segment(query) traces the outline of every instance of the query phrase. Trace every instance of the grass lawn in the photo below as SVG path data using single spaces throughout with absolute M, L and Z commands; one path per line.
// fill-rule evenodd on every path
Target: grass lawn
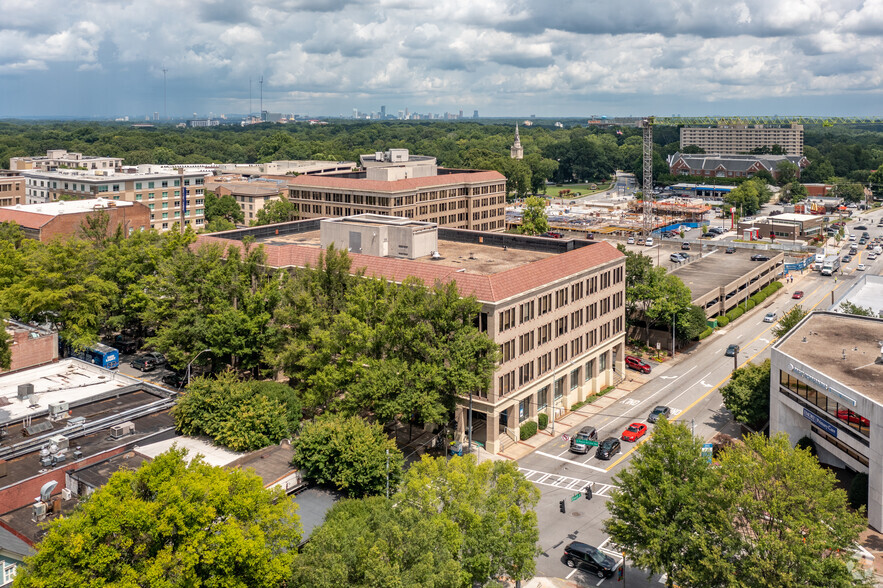
M 593 194 L 607 190 L 611 186 L 612 180 L 607 181 L 597 183 L 565 184 L 546 187 L 546 196 L 556 198 L 560 198 L 560 192 L 563 190 L 570 190 L 571 194 L 562 197 L 567 198 L 579 197 Z M 595 188 L 591 188 L 594 184 Z

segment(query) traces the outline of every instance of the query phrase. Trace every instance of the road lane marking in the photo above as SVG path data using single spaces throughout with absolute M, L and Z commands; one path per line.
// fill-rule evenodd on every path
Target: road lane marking
M 527 468 L 519 468 L 527 480 L 534 483 L 569 491 L 578 491 L 582 492 L 586 487 L 591 487 L 593 496 L 602 496 L 609 497 L 610 493 L 616 486 L 595 481 L 548 473 Z M 549 478 L 555 478 L 554 482 Z
M 533 454 L 539 455 L 574 465 L 599 472 L 606 473 L 607 470 L 576 461 L 561 458 L 561 457 L 545 453 L 546 452 L 537 451 Z

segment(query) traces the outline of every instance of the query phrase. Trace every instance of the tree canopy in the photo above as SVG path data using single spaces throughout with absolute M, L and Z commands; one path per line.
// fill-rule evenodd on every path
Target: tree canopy
M 727 409 L 732 413 L 735 420 L 755 428 L 769 421 L 770 365 L 770 360 L 768 359 L 759 365 L 749 363 L 733 372 L 729 381 L 720 391 Z
M 255 473 L 209 466 L 197 456 L 188 463 L 185 450 L 172 449 L 134 471 L 120 470 L 69 515 L 54 519 L 36 551 L 16 573 L 15 587 L 68 588 L 72 586 L 214 587 L 223 588 L 282 587 L 289 578 L 301 532 L 295 504 L 280 491 L 266 491 Z
M 256 218 L 251 224 L 258 226 L 276 223 L 286 222 L 297 219 L 297 206 L 289 201 L 286 197 L 283 197 L 267 201 L 261 209 L 257 211 Z
M 782 337 L 801 321 L 808 313 L 804 310 L 800 304 L 797 304 L 783 316 L 771 330 L 772 334 L 778 338 Z
M 523 212 L 521 230 L 521 234 L 534 235 L 545 233 L 549 230 L 549 223 L 545 209 L 546 205 L 546 200 L 540 197 L 532 196 L 526 199 Z
M 211 191 L 206 191 L 204 195 L 204 217 L 207 223 L 218 219 L 222 219 L 230 223 L 244 223 L 244 213 L 234 197 L 228 194 L 219 196 Z

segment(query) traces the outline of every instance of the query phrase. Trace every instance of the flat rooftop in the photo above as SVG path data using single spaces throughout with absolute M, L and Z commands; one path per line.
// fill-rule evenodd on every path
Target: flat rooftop
M 228 463 L 227 467 L 251 470 L 263 480 L 265 487 L 270 486 L 285 478 L 296 469 L 291 465 L 294 455 L 294 448 L 288 441 L 284 441 L 280 444 L 268 447 L 247 454 L 232 462 Z
M 830 308 L 836 312 L 842 302 L 847 301 L 865 308 L 870 308 L 877 316 L 883 316 L 883 277 L 869 274 L 865 274 Z
M 80 170 L 72 169 L 53 171 L 46 171 L 39 169 L 29 169 L 20 171 L 26 177 L 50 178 L 63 181 L 90 182 L 119 182 L 137 180 L 153 180 L 165 178 L 178 178 L 183 177 L 189 179 L 196 177 L 204 177 L 207 173 L 201 170 L 187 169 L 181 174 L 177 169 L 168 171 L 152 171 L 122 172 L 109 169 L 99 170 Z M 104 172 L 100 175 L 95 173 L 97 171 Z
M 554 257 L 556 253 L 513 248 L 509 247 L 504 251 L 502 247 L 445 240 L 439 237 L 438 242 L 438 251 L 442 258 L 433 260 L 430 256 L 416 257 L 414 261 L 430 263 L 437 266 L 456 268 L 470 274 L 488 276 L 544 259 Z M 274 236 L 258 240 L 258 242 L 276 245 L 294 244 L 320 247 L 320 230 L 303 233 Z
M 754 269 L 767 262 L 753 261 L 749 258 L 757 251 L 736 248 L 735 254 L 725 254 L 725 246 L 720 246 L 717 250 L 700 259 L 673 270 L 671 273 L 679 277 L 690 290 L 692 299 L 695 300 L 711 292 L 727 285 L 737 280 Z M 764 251 L 760 252 L 769 256 L 773 262 L 782 253 L 774 251 Z M 691 255 L 697 253 L 698 245 L 694 245 Z
M 198 455 L 202 456 L 204 462 L 210 465 L 223 467 L 242 457 L 243 453 L 238 453 L 216 445 L 207 438 L 203 437 L 175 436 L 175 437 L 136 447 L 136 451 L 142 456 L 153 459 L 175 446 L 179 449 L 187 449 L 185 460 L 189 462 Z
M 38 214 L 50 216 L 58 216 L 66 214 L 76 214 L 103 209 L 130 207 L 135 204 L 132 202 L 119 200 L 109 200 L 101 198 L 93 199 L 62 201 L 33 204 L 19 204 L 5 208 L 11 210 Z
M 883 405 L 883 364 L 875 363 L 883 346 L 883 319 L 864 317 L 826 312 L 814 312 L 780 342 L 776 346 L 780 351 L 805 364 L 809 365 L 840 383 Z
M 115 390 L 121 390 L 132 385 L 143 385 L 140 380 L 72 358 L 67 358 L 57 362 L 0 376 L 0 425 L 21 420 L 26 417 L 48 414 L 49 403 L 68 402 L 72 406 Z M 33 384 L 35 400 L 33 404 L 26 399 L 18 399 L 18 388 L 19 384 Z

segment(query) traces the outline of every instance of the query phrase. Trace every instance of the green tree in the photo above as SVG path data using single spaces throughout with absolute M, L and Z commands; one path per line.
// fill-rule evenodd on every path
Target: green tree
M 676 336 L 682 341 L 691 341 L 696 339 L 708 326 L 705 310 L 701 307 L 691 304 L 686 312 L 681 312 L 677 314 L 676 323 Z
M 878 197 L 883 194 L 883 164 L 878 169 L 873 172 L 868 178 L 869 187 L 870 187 L 875 197 Z
M 774 336 L 778 338 L 782 337 L 801 321 L 808 313 L 807 313 L 800 304 L 794 306 L 791 310 L 784 314 L 773 329 L 771 331 Z
M 743 182 L 723 197 L 727 205 L 736 207 L 740 211 L 740 215 L 750 216 L 755 214 L 760 208 L 760 206 L 770 201 L 771 193 L 764 180 L 754 178 Z
M 533 193 L 538 195 L 541 191 L 545 194 L 546 182 L 554 176 L 559 164 L 554 160 L 547 158 L 543 158 L 539 153 L 533 153 L 525 156 L 524 160 L 530 168 L 530 188 Z
M 322 525 L 316 530 L 295 563 L 292 586 L 307 588 L 336 588 L 342 586 L 365 588 L 381 586 L 413 586 L 468 587 L 468 577 L 457 560 L 461 539 L 454 524 L 442 516 L 422 512 L 407 503 L 394 504 L 381 496 L 358 500 L 341 500 L 328 512 Z
M 872 308 L 868 307 L 864 307 L 855 304 L 849 301 L 845 301 L 840 304 L 839 309 L 840 312 L 847 314 L 862 316 L 872 317 L 876 316 Z
M 424 457 L 409 468 L 404 477 L 400 491 L 395 498 L 395 503 L 407 505 L 431 516 L 439 516 L 454 523 L 460 534 L 458 559 L 473 584 L 483 585 L 491 579 L 506 575 L 512 580 L 527 580 L 535 573 L 535 558 L 539 553 L 537 543 L 539 536 L 535 507 L 539 499 L 539 490 L 525 478 L 514 462 L 493 460 L 478 464 L 473 455 L 449 459 Z
M 235 229 L 237 225 L 223 217 L 216 217 L 205 223 L 200 231 L 202 233 L 212 233 L 231 230 Z
M 230 370 L 218 375 L 217 379 L 205 378 L 195 378 L 172 410 L 177 430 L 186 435 L 207 435 L 219 444 L 236 451 L 249 451 L 275 444 L 294 433 L 298 418 L 293 419 L 284 395 L 280 396 L 275 390 L 257 389 L 252 383 L 240 381 Z M 294 409 L 299 410 L 298 403 Z
M 287 222 L 293 220 L 297 220 L 298 216 L 297 206 L 289 201 L 288 198 L 282 198 L 274 199 L 266 202 L 264 206 L 257 212 L 256 219 L 252 225 L 259 226 L 276 223 Z
M 866 579 L 854 574 L 852 549 L 867 524 L 863 509 L 854 512 L 848 508 L 846 492 L 839 488 L 835 474 L 821 467 L 809 451 L 793 448 L 784 433 L 769 439 L 761 434 L 749 434 L 743 441 L 725 450 L 720 458 L 719 482 L 713 490 L 719 504 L 724 504 L 727 515 L 721 521 L 727 524 L 722 530 L 730 564 L 741 586 L 754 587 L 778 586 L 785 587 L 808 586 L 870 586 Z
M 834 197 L 841 198 L 845 201 L 851 203 L 856 203 L 863 202 L 865 199 L 864 189 L 860 184 L 843 181 L 838 181 L 831 192 Z
M 5 327 L 5 319 L 0 311 L 0 370 L 9 370 L 11 366 L 11 343 L 12 339 Z
M 238 223 L 240 224 L 244 222 L 244 213 L 232 195 L 217 196 L 214 192 L 206 191 L 204 202 L 204 216 L 206 221 L 210 222 L 215 219 L 222 218 L 232 223 Z
M 805 186 L 798 182 L 794 181 L 784 187 L 784 191 L 787 196 L 787 200 L 795 203 L 805 199 L 808 197 L 808 192 Z
M 732 413 L 735 420 L 748 425 L 756 429 L 769 420 L 770 370 L 770 360 L 768 359 L 759 365 L 749 363 L 733 372 L 729 382 L 720 390 L 726 407 Z
M 767 184 L 772 185 L 777 183 L 772 173 L 768 170 L 764 168 L 755 173 L 754 173 L 752 177 L 757 179 L 762 180 Z
M 524 206 L 521 229 L 521 234 L 532 235 L 536 235 L 544 233 L 549 230 L 549 225 L 548 218 L 545 211 L 546 201 L 544 198 L 534 196 L 526 198 Z
M 300 537 L 300 526 L 295 503 L 279 491 L 265 490 L 260 479 L 253 473 L 210 466 L 196 456 L 188 465 L 185 450 L 172 449 L 135 471 L 123 470 L 113 474 L 105 486 L 97 490 L 73 512 L 52 522 L 35 555 L 27 559 L 16 575 L 16 588 L 88 586 L 205 587 L 278 588 L 289 578 Z
M 25 237 L 24 230 L 18 224 L 13 221 L 5 222 L 0 222 L 0 241 L 9 243 L 16 249 L 21 248 L 22 241 Z
M 349 497 L 360 497 L 384 494 L 388 481 L 391 488 L 395 488 L 401 476 L 403 461 L 402 453 L 397 449 L 394 440 L 388 438 L 379 424 L 372 424 L 357 416 L 349 417 L 330 414 L 304 424 L 299 435 L 294 441 L 294 464 L 302 470 L 305 477 L 319 485 L 331 485 Z
M 800 170 L 797 165 L 787 160 L 781 160 L 776 167 L 776 173 L 777 177 L 776 182 L 779 186 L 784 186 L 796 181 Z
M 638 447 L 629 467 L 615 476 L 616 485 L 607 504 L 610 516 L 603 525 L 612 540 L 622 548 L 635 566 L 657 574 L 666 573 L 669 588 L 677 584 L 696 586 L 731 585 L 729 571 L 723 565 L 707 579 L 705 560 L 718 561 L 722 555 L 722 546 L 708 522 L 714 521 L 719 509 L 707 498 L 718 481 L 707 459 L 701 455 L 702 443 L 682 424 L 669 423 L 664 417 L 657 422 L 651 439 Z M 700 577 L 704 583 L 693 583 Z

